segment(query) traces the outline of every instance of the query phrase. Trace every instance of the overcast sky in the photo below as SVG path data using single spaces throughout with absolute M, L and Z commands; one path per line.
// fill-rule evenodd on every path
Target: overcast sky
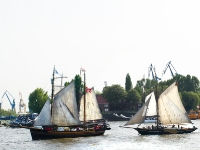
M 51 81 L 54 64 L 59 73 L 68 77 L 66 81 L 70 81 L 75 75 L 79 73 L 81 66 L 86 70 L 86 82 L 88 87 L 92 87 L 101 92 L 106 81 L 108 85 L 119 84 L 123 87 L 125 86 L 125 76 L 129 73 L 134 86 L 143 76 L 148 77 L 148 68 L 151 64 L 156 67 L 157 74 L 160 78 L 167 64 L 170 60 L 178 74 L 195 76 L 200 80 L 200 57 L 200 21 L 199 17 L 200 13 L 200 1 L 196 0 L 191 1 L 179 0 L 157 1 L 159 0 L 143 0 L 141 1 L 129 0 L 58 0 L 54 1 L 50 0 L 0 0 L 0 7 L 0 93 L 2 96 L 7 89 L 15 99 L 18 112 L 19 98 L 20 91 L 23 99 L 28 106 L 28 95 L 38 87 L 50 92 L 51 88 L 50 79 Z M 162 80 L 166 80 L 171 78 L 170 70 L 168 69 Z M 5 96 L 3 102 L 9 101 Z

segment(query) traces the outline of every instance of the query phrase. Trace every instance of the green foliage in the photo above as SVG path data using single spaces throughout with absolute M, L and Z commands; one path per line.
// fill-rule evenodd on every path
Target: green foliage
M 112 107 L 116 108 L 118 104 L 121 100 L 124 100 L 126 96 L 126 92 L 125 92 L 124 88 L 119 85 L 111 85 L 113 86 L 108 86 L 104 87 L 102 95 L 106 100 L 107 98 L 107 100 L 110 104 Z
M 64 86 L 66 87 L 67 86 L 72 82 L 65 82 Z
M 194 76 L 191 77 L 190 75 L 184 76 L 179 74 L 173 77 L 173 78 L 166 81 L 163 81 L 159 82 L 157 86 L 158 96 L 168 87 L 174 82 L 178 82 L 178 89 L 180 93 L 179 95 L 182 97 L 182 101 L 184 106 L 186 110 L 193 109 L 197 110 L 196 109 L 196 106 L 200 104 L 200 89 L 199 85 L 200 83 L 198 79 Z M 152 80 L 146 79 L 146 84 L 144 85 L 145 89 L 145 95 L 147 95 L 151 93 L 153 91 L 155 91 L 155 87 L 156 83 L 155 80 Z M 140 92 L 140 90 L 142 87 L 143 80 L 138 80 L 136 85 L 135 88 L 136 89 L 137 89 L 141 97 L 144 95 Z M 191 92 L 193 93 L 190 93 Z
M 29 96 L 29 104 L 28 102 L 29 109 L 30 111 L 36 113 L 40 113 L 41 110 L 47 99 L 49 98 L 47 92 L 46 92 L 42 89 L 40 88 L 38 88 L 32 92 Z
M 17 116 L 16 112 L 11 110 L 8 111 L 3 109 L 0 109 L 0 116 Z
M 129 72 L 126 76 L 125 89 L 127 93 L 130 89 L 132 89 L 132 83 L 131 78 L 129 74 Z
M 193 76 L 192 77 L 189 75 L 185 76 L 181 75 L 178 75 L 173 78 L 174 79 L 169 80 L 166 82 L 168 86 L 169 85 L 171 84 L 175 81 L 177 81 L 179 86 L 178 85 L 179 91 L 180 92 L 186 91 L 189 92 L 189 91 L 198 92 L 199 90 L 199 85 L 200 83 L 197 77 Z
M 79 107 L 79 103 L 81 96 L 81 92 L 82 94 L 81 90 L 82 91 L 84 85 L 82 84 L 82 80 L 80 76 L 81 75 L 76 75 L 75 78 L 75 84 L 76 96 L 77 104 Z
M 185 92 L 185 90 L 182 94 L 182 99 L 185 109 L 188 111 L 192 109 L 195 110 L 197 109 L 197 106 L 199 102 L 199 97 L 197 93 L 193 92 Z
M 126 100 L 128 101 L 126 102 L 139 103 L 140 103 L 142 98 L 138 91 L 136 89 L 132 89 L 128 91 Z

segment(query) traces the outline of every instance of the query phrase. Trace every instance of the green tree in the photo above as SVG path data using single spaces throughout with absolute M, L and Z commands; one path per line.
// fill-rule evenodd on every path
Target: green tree
M 142 79 L 137 81 L 136 86 L 133 88 L 137 90 L 140 95 L 142 99 L 142 103 L 144 103 L 145 99 L 146 96 L 152 92 L 155 91 L 155 86 L 156 82 L 155 80 L 145 79 L 144 78 Z
M 196 110 L 199 100 L 199 97 L 197 93 L 193 92 L 187 92 L 185 91 L 181 93 L 182 97 L 181 95 L 183 103 L 183 104 L 186 110 L 188 111 L 192 109 Z
M 83 91 L 82 92 L 83 88 L 84 85 L 82 84 L 82 80 L 80 76 L 81 75 L 76 75 L 75 78 L 75 83 L 76 97 L 78 107 L 78 109 L 80 104 L 79 103 L 81 96 L 81 94 Z
M 112 111 L 112 109 L 116 110 L 118 109 L 118 105 L 120 101 L 124 100 L 126 96 L 126 92 L 125 92 L 124 88 L 117 84 L 117 85 L 108 86 L 104 87 L 102 95 L 110 104 L 111 108 Z
M 197 92 L 199 91 L 199 87 L 200 83 L 197 77 L 188 75 L 186 76 L 180 75 L 175 76 L 173 79 L 170 80 L 166 80 L 168 81 L 166 82 L 168 86 L 172 83 L 172 82 L 177 81 L 179 86 L 178 85 L 179 92 L 187 91 L 188 92 L 190 91 Z
M 17 116 L 16 112 L 13 110 L 8 110 L 0 109 L 0 116 Z
M 126 102 L 139 103 L 140 103 L 142 98 L 138 91 L 136 89 L 132 89 L 128 91 L 126 100 L 128 101 Z
M 125 89 L 127 92 L 131 89 L 132 89 L 132 83 L 131 78 L 129 74 L 129 72 L 126 76 Z
M 40 88 L 38 88 L 35 90 L 31 93 L 30 92 L 29 99 L 29 104 L 28 102 L 29 109 L 30 111 L 36 113 L 40 113 L 41 110 L 47 99 L 49 98 L 47 92 L 46 92 L 42 89 Z

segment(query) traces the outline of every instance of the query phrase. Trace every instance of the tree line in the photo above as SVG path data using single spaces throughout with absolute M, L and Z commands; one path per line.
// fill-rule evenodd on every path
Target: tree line
M 145 97 L 152 92 L 155 91 L 155 86 L 157 83 L 157 92 L 159 96 L 167 87 L 168 87 L 174 82 L 178 82 L 178 88 L 181 99 L 186 110 L 187 111 L 192 110 L 190 109 L 196 110 L 198 106 L 200 103 L 200 92 L 199 81 L 197 77 L 189 75 L 185 76 L 178 74 L 171 79 L 170 79 L 166 81 L 161 81 L 157 82 L 156 80 L 146 79 L 142 79 L 137 81 L 136 85 L 133 87 L 130 75 L 128 74 L 126 75 L 125 84 L 125 88 L 117 84 L 111 86 L 107 86 L 103 88 L 102 96 L 109 102 L 111 111 L 116 110 L 120 111 L 122 104 L 126 104 L 125 107 L 128 105 L 128 106 L 140 103 L 144 103 Z
M 197 77 L 188 75 L 184 76 L 179 74 L 174 77 L 173 78 L 166 81 L 159 81 L 158 84 L 155 80 L 147 79 L 142 78 L 142 79 L 137 81 L 135 86 L 133 88 L 133 86 L 129 72 L 126 76 L 125 81 L 125 88 L 118 84 L 117 84 L 110 86 L 105 86 L 100 94 L 109 102 L 110 111 L 122 111 L 126 110 L 137 111 L 135 105 L 139 104 L 140 103 L 144 103 L 145 97 L 152 92 L 155 91 L 155 84 L 157 84 L 157 88 L 158 94 L 159 95 L 169 86 L 174 82 L 177 81 L 178 83 L 178 87 L 180 96 L 186 111 L 188 111 L 192 109 L 196 110 L 198 105 L 200 104 L 200 92 L 199 81 Z M 46 91 L 45 91 L 41 88 L 36 88 L 29 96 L 29 110 L 32 112 L 40 113 L 41 110 L 46 101 L 49 97 Z M 78 75 L 76 75 L 74 79 L 73 79 L 69 82 L 67 82 L 63 85 L 67 86 L 70 82 L 75 81 L 76 95 L 77 103 L 79 106 L 79 101 L 84 91 L 83 86 L 82 78 Z

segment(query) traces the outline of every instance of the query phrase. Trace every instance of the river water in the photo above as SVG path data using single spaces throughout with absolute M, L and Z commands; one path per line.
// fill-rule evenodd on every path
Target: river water
M 194 125 L 199 128 L 195 132 L 188 134 L 182 134 L 178 135 L 174 134 L 168 135 L 138 135 L 137 131 L 133 129 L 129 128 L 121 128 L 118 126 L 126 124 L 120 121 L 116 122 L 109 122 L 112 129 L 105 132 L 105 134 L 101 136 L 91 137 L 69 138 L 62 139 L 44 140 L 33 141 L 31 137 L 30 132 L 28 129 L 19 128 L 15 129 L 3 127 L 0 127 L 0 150 L 9 150 L 13 149 L 22 150 L 52 150 L 50 149 L 59 150 L 148 150 L 159 150 L 163 149 L 174 150 L 190 150 L 188 149 L 196 150 L 200 150 L 200 120 L 193 120 Z

